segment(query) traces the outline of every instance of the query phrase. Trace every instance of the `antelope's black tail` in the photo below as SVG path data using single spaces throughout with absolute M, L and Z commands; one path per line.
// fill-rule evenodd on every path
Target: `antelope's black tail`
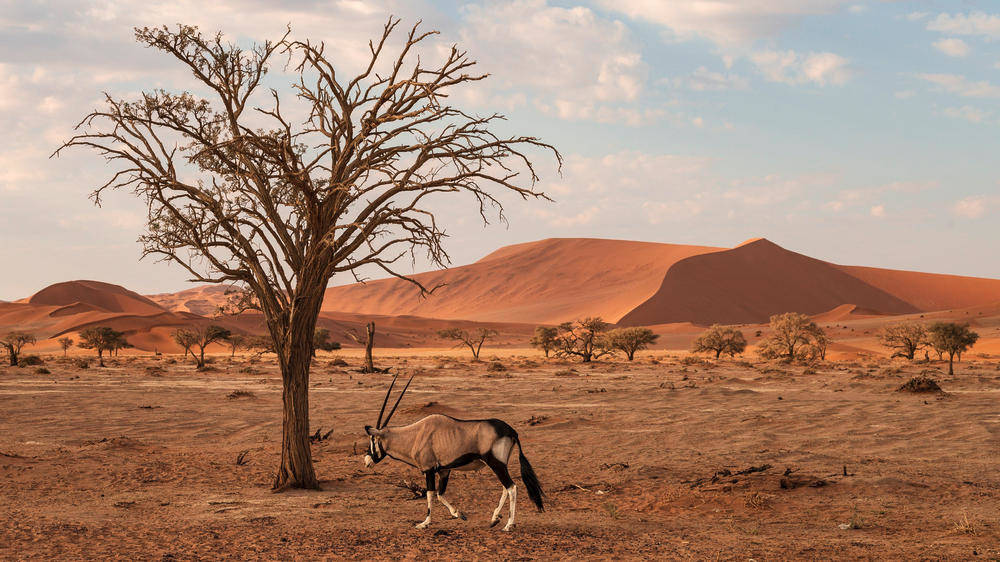
M 524 454 L 518 438 L 517 443 L 519 454 L 519 461 L 521 474 L 521 478 L 527 490 L 529 497 L 536 506 L 539 511 L 544 511 L 543 501 L 542 498 L 544 494 L 537 476 L 528 460 Z

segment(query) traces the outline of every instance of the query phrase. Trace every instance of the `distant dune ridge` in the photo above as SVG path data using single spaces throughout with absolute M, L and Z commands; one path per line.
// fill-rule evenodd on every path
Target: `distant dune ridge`
M 712 247 L 595 239 L 575 238 L 542 240 L 500 248 L 472 264 L 415 275 L 425 286 L 442 286 L 424 299 L 414 286 L 396 278 L 328 288 L 319 322 L 343 342 L 343 333 L 374 318 L 382 328 L 380 346 L 448 346 L 433 335 L 437 329 L 460 322 L 469 328 L 490 327 L 502 332 L 496 343 L 524 343 L 536 324 L 552 324 L 587 316 L 599 316 L 621 325 L 646 325 L 670 332 L 668 324 L 689 331 L 708 324 L 764 324 L 772 314 L 796 311 L 827 321 L 988 307 L 1000 304 L 1000 280 L 837 265 L 787 250 L 765 239 L 755 239 L 730 249 Z M 40 337 L 53 338 L 99 324 L 126 331 L 137 348 L 173 351 L 169 332 L 178 326 L 213 321 L 242 332 L 263 333 L 263 319 L 257 314 L 211 319 L 226 298 L 227 286 L 199 286 L 174 293 L 143 296 L 114 284 L 95 281 L 71 281 L 48 286 L 29 298 L 14 302 L 0 302 L 0 330 L 22 329 L 36 332 Z

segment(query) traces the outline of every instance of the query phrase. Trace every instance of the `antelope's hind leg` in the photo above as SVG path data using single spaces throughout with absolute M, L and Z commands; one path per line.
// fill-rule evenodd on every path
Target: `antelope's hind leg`
M 427 509 L 425 520 L 415 526 L 418 529 L 424 529 L 430 524 L 431 518 L 431 509 L 435 492 L 435 471 L 429 470 L 424 473 L 426 478 L 426 487 Z
M 438 499 L 449 511 L 453 518 L 458 518 L 463 520 L 467 519 L 466 515 L 452 506 L 446 499 L 445 495 L 450 474 L 450 470 L 443 470 L 439 473 L 437 489 L 437 495 Z
M 493 527 L 500 521 L 500 514 L 505 503 L 509 497 L 510 505 L 510 513 L 508 521 L 503 529 L 505 531 L 509 531 L 514 527 L 514 523 L 516 495 L 516 488 L 510 475 L 506 464 L 500 461 L 491 455 L 485 459 L 487 464 L 495 473 L 504 488 L 498 505 L 492 516 L 490 526 Z

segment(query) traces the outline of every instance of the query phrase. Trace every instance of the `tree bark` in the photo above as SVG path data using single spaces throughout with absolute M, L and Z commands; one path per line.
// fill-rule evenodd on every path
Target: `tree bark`
M 373 321 L 366 324 L 366 331 L 367 335 L 366 344 L 366 351 L 365 358 L 366 364 L 365 368 L 367 373 L 374 373 L 375 371 L 373 360 L 373 350 L 375 334 L 375 324 Z
M 12 347 L 14 346 L 6 345 L 9 357 L 10 366 L 18 366 L 18 355 Z
M 952 376 L 954 375 L 953 365 L 954 363 L 954 353 L 950 353 L 949 356 L 949 375 Z
M 281 360 L 283 387 L 283 411 L 281 463 L 273 485 L 274 491 L 290 488 L 320 489 L 313 467 L 309 437 L 309 402 L 308 398 L 309 368 L 311 361 L 311 350 L 293 340 L 288 357 Z
M 322 301 L 324 284 L 318 281 L 311 290 L 309 285 L 301 286 L 302 290 L 294 301 L 291 314 L 287 316 L 287 324 L 272 326 L 272 333 L 282 372 L 283 392 L 282 454 L 281 461 L 273 486 L 275 492 L 290 488 L 320 489 L 313 465 L 309 437 L 309 375 L 314 344 L 314 331 Z

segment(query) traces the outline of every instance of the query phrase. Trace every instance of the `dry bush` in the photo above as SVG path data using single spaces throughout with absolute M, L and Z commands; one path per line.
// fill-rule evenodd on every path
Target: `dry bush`
M 256 398 L 255 394 L 251 391 L 245 390 L 236 390 L 227 395 L 227 398 L 231 399 L 250 398 Z
M 73 366 L 79 369 L 88 369 L 90 366 L 90 361 L 91 360 L 81 358 L 73 360 Z
M 944 392 L 933 378 L 925 376 L 918 376 L 912 378 L 897 389 L 897 392 L 928 393 L 939 393 L 944 394 Z
M 503 372 L 507 371 L 507 367 L 503 363 L 499 361 L 493 361 L 488 365 L 486 370 L 489 372 Z
M 40 367 L 35 370 L 35 374 L 40 374 L 44 375 L 51 374 L 51 371 L 44 367 Z
M 18 360 L 18 366 L 24 367 L 31 366 L 36 366 L 44 364 L 44 361 L 37 355 L 23 355 Z
M 771 507 L 771 503 L 773 499 L 773 496 L 767 494 L 763 494 L 757 491 L 754 491 L 747 494 L 744 498 L 744 503 L 745 507 L 755 510 L 762 510 Z

